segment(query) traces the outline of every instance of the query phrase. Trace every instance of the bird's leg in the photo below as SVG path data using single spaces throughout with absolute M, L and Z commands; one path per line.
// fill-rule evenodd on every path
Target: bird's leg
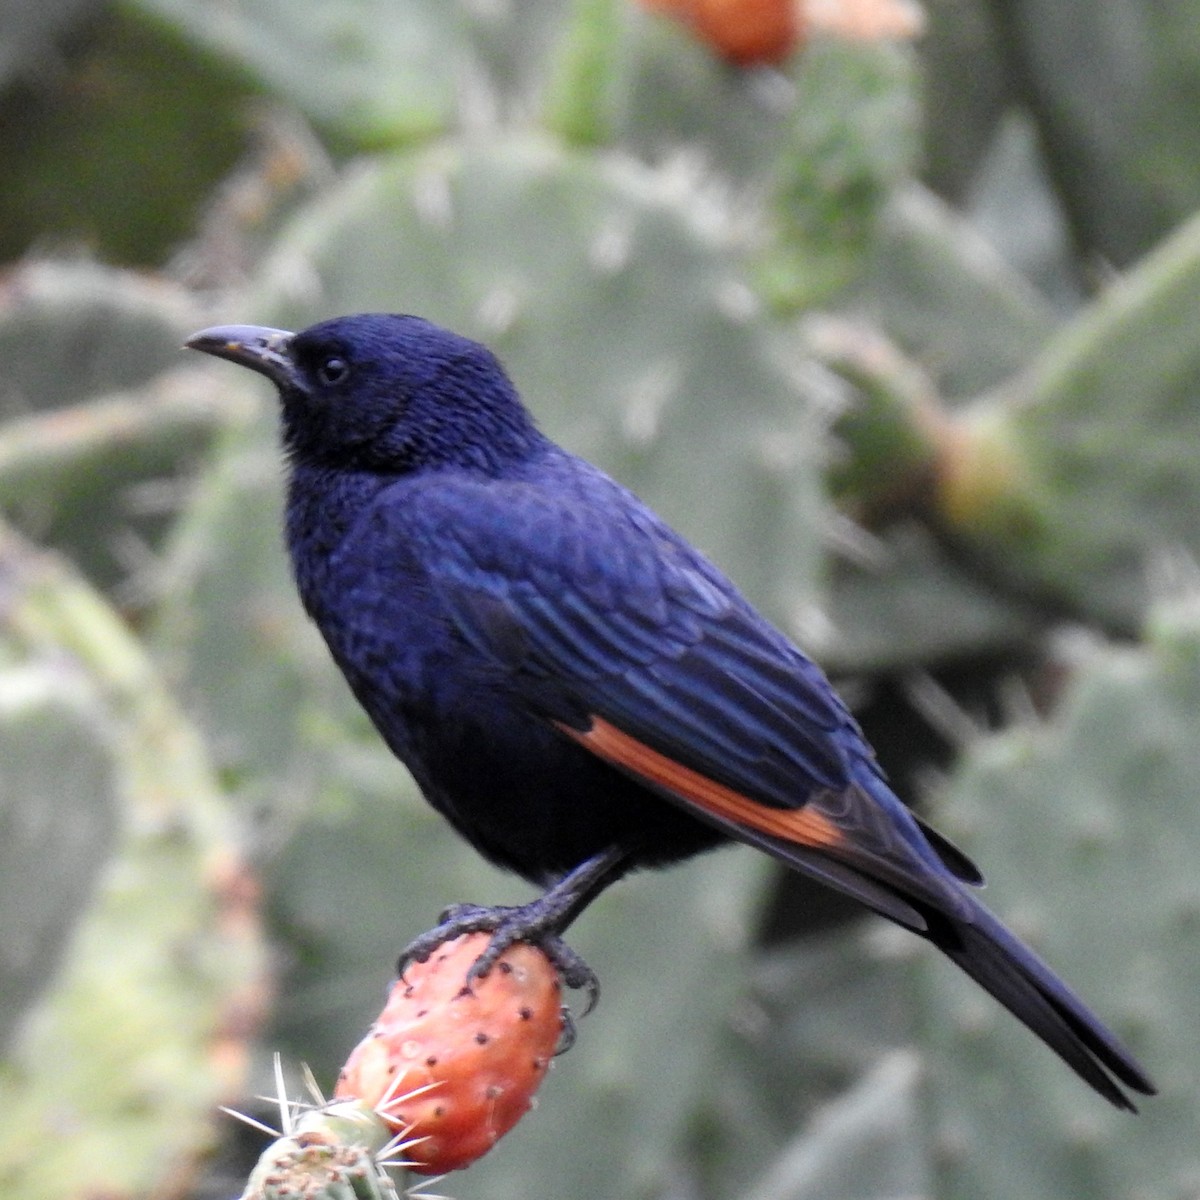
M 599 996 L 599 981 L 583 959 L 563 941 L 561 935 L 599 893 L 623 874 L 628 865 L 626 852 L 613 848 L 597 854 L 568 873 L 542 896 L 523 906 L 481 906 L 469 904 L 454 905 L 442 913 L 438 926 L 414 940 L 401 955 L 397 969 L 402 976 L 409 963 L 426 961 L 441 944 L 468 933 L 485 932 L 492 934 L 488 946 L 471 967 L 467 981 L 486 976 L 506 948 L 522 941 L 541 948 L 568 987 L 586 989 L 588 996 L 587 1012 L 593 1008 Z

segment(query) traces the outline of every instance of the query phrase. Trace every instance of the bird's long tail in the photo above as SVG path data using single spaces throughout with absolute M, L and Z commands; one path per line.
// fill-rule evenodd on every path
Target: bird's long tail
M 1134 1106 L 1109 1075 L 1142 1094 L 1153 1094 L 1156 1089 L 1126 1048 L 1055 973 L 1036 954 L 972 897 L 969 920 L 925 910 L 928 929 L 923 935 L 1014 1014 L 1066 1062 L 1086 1082 L 1117 1107 L 1135 1112 Z
M 730 820 L 719 821 L 731 834 L 844 892 L 932 943 L 1033 1031 L 1085 1081 L 1118 1108 L 1135 1111 L 1134 1106 L 1115 1080 L 1144 1095 L 1157 1090 L 1128 1050 L 1051 968 L 977 900 L 974 889 L 983 879 L 967 857 L 913 815 L 878 776 L 869 776 L 843 793 L 815 794 L 795 818 L 777 817 L 776 824 L 788 837 Z M 822 844 L 803 844 L 800 815 L 811 825 L 824 820 L 828 825 Z

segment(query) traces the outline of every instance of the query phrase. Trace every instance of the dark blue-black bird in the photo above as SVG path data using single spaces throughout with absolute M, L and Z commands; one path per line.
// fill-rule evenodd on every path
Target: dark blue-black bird
M 327 321 L 297 333 L 242 325 L 205 329 L 186 345 L 261 372 L 279 389 L 288 476 L 286 539 L 300 596 L 359 701 L 433 806 L 486 858 L 550 890 L 529 905 L 502 910 L 460 906 L 408 952 L 418 956 L 465 928 L 493 931 L 489 954 L 516 939 L 541 940 L 555 951 L 570 983 L 590 979 L 557 936 L 599 892 L 632 868 L 665 866 L 731 838 L 749 844 L 841 891 L 934 944 L 1037 1034 L 1092 1087 L 1120 1109 L 1133 1107 L 1120 1085 L 1151 1095 L 1155 1088 L 1130 1053 L 1051 969 L 980 904 L 971 890 L 983 880 L 969 859 L 921 821 L 891 791 L 852 716 L 816 665 L 752 606 L 720 571 L 625 488 L 540 433 L 498 361 L 485 347 L 413 316 L 366 314 Z

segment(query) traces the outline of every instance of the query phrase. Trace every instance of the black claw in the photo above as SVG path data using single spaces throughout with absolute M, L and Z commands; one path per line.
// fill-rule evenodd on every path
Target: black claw
M 594 1009 L 599 997 L 599 980 L 583 959 L 563 941 L 554 928 L 559 914 L 540 900 L 524 906 L 490 908 L 468 904 L 456 904 L 443 911 L 438 926 L 415 939 L 400 955 L 397 970 L 402 979 L 408 966 L 415 962 L 425 962 L 444 943 L 467 934 L 485 932 L 491 935 L 488 946 L 472 965 L 467 975 L 466 984 L 486 977 L 502 954 L 512 945 L 523 942 L 540 948 L 555 969 L 564 985 L 573 990 L 583 990 L 587 993 L 586 1015 Z M 572 1024 L 570 1041 L 575 1036 Z
M 572 990 L 584 990 L 587 995 L 587 1002 L 582 1015 L 586 1016 L 594 1009 L 599 999 L 600 987 L 598 978 L 582 958 L 563 941 L 555 935 L 537 943 L 555 967 L 564 984 Z
M 577 1036 L 577 1029 L 573 1018 L 569 1010 L 564 1005 L 561 1010 L 562 1028 L 554 1053 L 556 1057 L 566 1053 L 574 1046 Z

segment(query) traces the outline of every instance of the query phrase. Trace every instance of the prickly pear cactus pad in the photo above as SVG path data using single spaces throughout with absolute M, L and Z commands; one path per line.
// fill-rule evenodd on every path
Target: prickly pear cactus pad
M 0 1068 L 0 1177 L 6 1194 L 31 1198 L 77 1196 L 135 1197 L 180 1193 L 214 1135 L 214 1103 L 233 1097 L 242 1085 L 248 1042 L 264 1002 L 264 964 L 254 883 L 243 867 L 231 823 L 198 739 L 165 692 L 144 653 L 109 607 L 60 561 L 0 530 L 0 577 L 5 581 L 0 626 L 0 816 L 3 827 L 0 905 L 5 919 L 4 996 L 8 1035 Z M 66 885 L 46 888 L 50 871 Z
M 1074 1081 L 1004 1016 L 933 963 L 927 981 L 926 1041 L 930 1048 L 928 1080 L 943 1197 L 1002 1195 L 1167 1199 L 1194 1191 L 1200 1163 L 1200 1119 L 1195 1101 L 1200 1062 L 1195 999 L 1200 993 L 1200 895 L 1193 866 L 1200 839 L 1200 593 L 1158 604 L 1150 615 L 1145 644 L 1132 647 L 1089 646 L 1079 650 L 1071 685 L 1048 722 L 983 740 L 969 752 L 945 790 L 939 822 L 989 869 L 989 899 L 1129 1041 L 1161 1089 L 1131 1122 L 1080 1095 Z
M 201 306 L 194 296 L 177 284 L 87 262 L 35 262 L 10 273 L 0 285 L 0 358 L 5 364 L 0 400 L 0 512 L 39 541 L 67 552 L 92 579 L 132 600 L 143 580 L 133 579 L 135 559 L 144 565 L 182 502 L 191 470 L 221 432 L 240 421 L 247 411 L 236 388 L 220 393 L 197 383 L 197 373 L 179 369 L 179 341 L 200 318 Z
M 1200 439 L 1200 357 L 1195 318 L 1200 308 L 1200 217 L 1192 219 L 1045 344 L 1030 368 L 962 414 L 960 434 L 943 462 L 939 507 L 943 518 L 1003 572 L 1026 588 L 1063 599 L 1077 611 L 1122 628 L 1136 627 L 1153 593 L 1150 587 L 1155 556 L 1181 548 L 1194 555 L 1200 551 L 1200 476 L 1194 449 Z
M 454 73 L 443 56 L 450 45 L 463 52 L 459 35 L 466 17 L 462 5 L 441 0 L 408 0 L 403 4 L 362 5 L 341 0 L 305 8 L 302 16 L 269 0 L 255 0 L 230 6 L 198 6 L 182 0 L 136 0 L 136 8 L 221 58 L 239 65 L 258 86 L 297 105 L 314 122 L 359 145 L 394 143 L 432 133 L 448 124 L 454 109 Z
M 160 371 L 179 364 L 178 346 L 203 311 L 195 296 L 169 280 L 116 269 L 85 260 L 33 261 L 6 274 L 0 282 L 0 352 L 7 367 L 0 385 L 0 414 L 8 416 L 41 409 L 62 407 L 96 395 L 127 390 L 141 385 Z

